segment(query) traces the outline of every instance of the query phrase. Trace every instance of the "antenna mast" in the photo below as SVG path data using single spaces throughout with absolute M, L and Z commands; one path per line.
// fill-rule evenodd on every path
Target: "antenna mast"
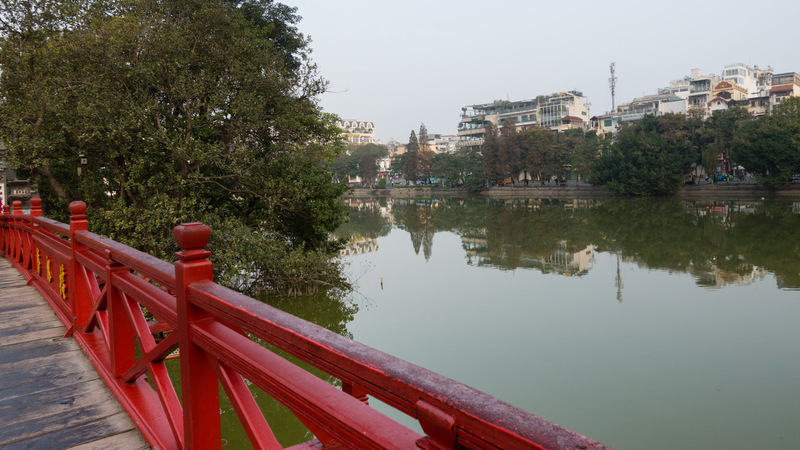
M 609 78 L 609 82 L 611 90 L 612 100 L 612 104 L 611 115 L 613 116 L 615 112 L 615 94 L 616 82 L 617 78 L 615 75 L 615 62 L 611 62 L 610 69 L 611 77 Z

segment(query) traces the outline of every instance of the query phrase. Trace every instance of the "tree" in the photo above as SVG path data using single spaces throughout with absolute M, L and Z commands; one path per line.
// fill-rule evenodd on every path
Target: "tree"
M 483 149 L 484 163 L 484 173 L 487 180 L 496 180 L 502 176 L 500 161 L 499 139 L 497 127 L 491 122 L 487 120 L 485 127 L 486 129 L 484 137 Z
M 714 113 L 710 118 L 703 123 L 704 129 L 708 142 L 701 151 L 703 156 L 703 164 L 709 175 L 713 175 L 717 170 L 718 166 L 717 161 L 721 162 L 722 167 L 720 169 L 725 173 L 732 173 L 733 169 L 733 164 L 731 160 L 731 153 L 735 134 L 740 125 L 753 118 L 748 111 L 743 108 L 736 107 L 727 110 Z
M 610 144 L 610 138 L 602 136 L 598 136 L 595 131 L 590 131 L 578 137 L 571 150 L 570 157 L 570 163 L 573 169 L 582 179 L 587 180 L 591 177 L 591 167 L 594 162 Z M 568 133 L 573 130 L 569 130 Z
M 419 175 L 418 169 L 419 147 L 419 143 L 415 133 L 412 129 L 409 139 L 409 142 L 406 148 L 404 169 L 407 182 L 415 183 Z
M 214 230 L 210 247 L 216 249 L 215 264 L 222 282 L 239 277 L 244 269 L 253 273 L 253 288 L 271 289 L 288 285 L 286 277 L 304 278 L 319 286 L 338 284 L 342 279 L 323 268 L 339 244 L 327 237 L 346 217 L 338 198 L 346 187 L 333 183 L 329 167 L 342 144 L 334 116 L 322 114 L 315 98 L 327 88 L 309 57 L 308 40 L 296 30 L 296 9 L 267 0 L 233 1 L 228 0 L 42 1 L 34 9 L 26 2 L 5 1 L 0 31 L 0 66 L 3 78 L 0 88 L 0 132 L 9 149 L 9 160 L 18 171 L 37 180 L 48 212 L 65 214 L 70 200 L 85 199 L 95 231 L 163 258 L 172 255 L 171 227 L 183 221 L 204 221 Z M 82 157 L 88 162 L 78 175 Z
M 737 133 L 733 146 L 733 156 L 737 162 L 756 175 L 757 181 L 769 188 L 774 190 L 786 186 L 792 176 L 800 173 L 800 135 L 792 130 L 792 119 L 781 113 L 762 117 L 757 120 L 743 124 Z
M 668 194 L 678 190 L 693 162 L 697 159 L 685 117 L 679 115 L 669 114 L 661 117 L 646 115 L 641 123 L 621 127 L 616 137 L 616 142 L 593 164 L 590 182 L 594 184 L 603 184 L 609 193 L 634 196 Z
M 420 126 L 418 138 L 419 150 L 417 154 L 417 175 L 427 179 L 431 177 L 431 166 L 434 153 L 432 149 L 430 148 L 429 139 L 426 127 L 423 122 Z
M 389 152 L 387 146 L 370 143 L 368 144 L 351 144 L 347 145 L 339 156 L 334 161 L 333 167 L 337 178 L 341 180 L 350 177 L 360 176 L 368 182 L 373 181 L 377 174 L 378 168 L 377 161 L 387 157 Z
M 519 173 L 522 168 L 521 153 L 517 140 L 516 124 L 513 118 L 507 116 L 503 121 L 500 131 L 498 158 L 498 170 L 502 177 L 511 176 L 513 181 Z
M 533 175 L 535 179 L 543 179 L 544 175 L 545 159 L 546 151 L 555 144 L 556 138 L 555 133 L 547 129 L 539 127 L 533 127 L 519 133 L 517 139 L 522 155 L 524 171 L 525 170 Z

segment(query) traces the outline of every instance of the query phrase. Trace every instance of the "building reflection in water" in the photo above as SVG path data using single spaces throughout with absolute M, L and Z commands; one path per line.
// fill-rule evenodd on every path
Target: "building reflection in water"
M 385 236 L 394 228 L 408 231 L 415 253 L 422 251 L 427 262 L 431 257 L 435 233 L 440 232 L 454 233 L 460 237 L 467 264 L 506 270 L 527 269 L 567 276 L 584 276 L 591 270 L 597 253 L 612 253 L 618 259 L 615 285 L 621 302 L 623 285 L 621 265 L 632 264 L 640 267 L 689 273 L 693 275 L 698 286 L 708 289 L 719 289 L 731 284 L 748 285 L 774 273 L 780 286 L 786 289 L 800 289 L 800 276 L 792 267 L 800 250 L 800 239 L 795 231 L 800 223 L 800 202 L 753 200 L 718 201 L 667 199 L 490 199 L 482 198 L 388 199 L 347 199 L 352 221 L 336 235 L 348 238 L 348 246 L 340 255 L 344 257 L 378 251 L 380 237 Z

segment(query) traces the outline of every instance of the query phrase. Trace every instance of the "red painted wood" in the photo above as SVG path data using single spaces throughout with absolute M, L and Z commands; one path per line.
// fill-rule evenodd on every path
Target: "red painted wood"
M 295 448 L 421 448 L 425 449 L 466 448 L 600 449 L 608 447 L 503 402 L 484 393 L 341 336 L 213 283 L 213 268 L 204 249 L 210 234 L 209 228 L 199 223 L 176 226 L 174 236 L 181 249 L 173 265 L 88 231 L 85 203 L 75 201 L 70 205 L 71 219 L 69 226 L 44 217 L 38 199 L 34 199 L 30 214 L 22 214 L 21 205 L 4 206 L 0 218 L 0 250 L 48 301 L 151 445 L 158 448 L 221 448 L 218 388 L 222 384 L 254 448 L 280 448 L 250 392 L 249 382 L 285 404 L 317 437 Z M 369 407 L 368 396 L 372 396 L 418 420 L 425 435 L 421 436 Z M 255 340 L 267 342 L 341 380 L 341 390 L 273 353 Z M 163 360 L 176 348 L 180 355 L 180 380 L 170 379 Z M 58 278 L 61 264 L 66 268 L 66 283 Z M 181 388 L 183 402 L 178 400 L 175 385 Z M 44 266 L 49 262 L 51 270 L 49 280 Z M 144 317 L 144 308 L 153 316 Z

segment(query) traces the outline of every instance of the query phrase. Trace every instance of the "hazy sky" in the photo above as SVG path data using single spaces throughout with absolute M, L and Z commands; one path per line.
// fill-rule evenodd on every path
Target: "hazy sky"
M 320 98 L 323 109 L 346 119 L 373 121 L 377 137 L 385 143 L 391 139 L 407 142 L 410 132 L 425 123 L 429 133 L 456 134 L 462 106 L 491 102 L 498 99 L 522 100 L 569 90 L 582 91 L 590 104 L 590 116 L 610 111 L 609 64 L 616 61 L 616 104 L 649 94 L 700 67 L 703 72 L 719 74 L 726 64 L 741 62 L 765 68 L 770 65 L 776 73 L 800 71 L 800 0 L 708 2 L 704 0 L 659 2 L 645 0 L 629 1 L 463 1 L 283 0 L 285 4 L 298 7 L 300 32 L 311 37 L 312 56 L 322 76 L 330 81 L 329 92 Z

